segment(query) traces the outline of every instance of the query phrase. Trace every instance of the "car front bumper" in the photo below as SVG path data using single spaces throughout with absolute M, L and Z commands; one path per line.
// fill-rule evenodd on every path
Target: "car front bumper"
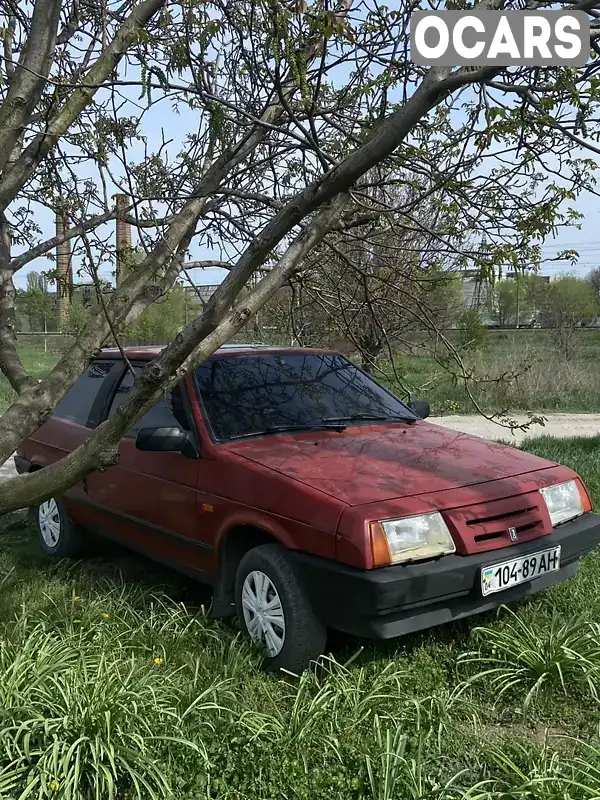
M 296 551 L 294 555 L 299 574 L 308 592 L 316 614 L 329 627 L 362 637 L 377 639 L 389 639 L 487 611 L 554 585 L 576 574 L 580 557 L 596 548 L 600 543 L 600 516 L 588 514 L 560 526 L 547 536 L 521 544 L 469 556 L 449 555 L 433 561 L 368 570 L 362 570 Z M 483 567 L 531 554 L 557 545 L 561 546 L 561 565 L 559 570 L 486 597 L 482 597 L 480 575 Z

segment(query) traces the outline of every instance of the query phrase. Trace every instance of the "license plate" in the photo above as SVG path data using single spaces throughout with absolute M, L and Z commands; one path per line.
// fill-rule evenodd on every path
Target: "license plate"
M 483 568 L 481 574 L 481 587 L 483 596 L 502 591 L 514 586 L 541 576 L 547 573 L 559 570 L 560 564 L 561 546 L 550 549 L 533 553 L 529 555 Z

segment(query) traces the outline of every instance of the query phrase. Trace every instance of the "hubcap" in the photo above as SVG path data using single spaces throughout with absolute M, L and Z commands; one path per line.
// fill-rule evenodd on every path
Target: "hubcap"
M 38 512 L 38 518 L 41 535 L 46 545 L 53 548 L 57 546 L 60 536 L 61 526 L 59 510 L 55 500 L 51 498 L 47 501 L 39 505 Z
M 283 647 L 285 640 L 285 619 L 281 599 L 273 583 L 265 573 L 257 570 L 249 573 L 245 578 L 242 589 L 242 606 L 246 627 L 251 638 L 265 649 L 269 657 L 276 657 Z

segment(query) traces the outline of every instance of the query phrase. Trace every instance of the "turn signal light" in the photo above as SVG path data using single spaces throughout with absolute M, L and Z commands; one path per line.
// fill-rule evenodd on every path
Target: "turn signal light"
M 378 522 L 370 522 L 370 538 L 372 561 L 374 567 L 388 566 L 392 563 L 392 559 L 386 535 L 380 523 Z
M 585 486 L 581 480 L 577 480 L 578 489 L 582 507 L 584 513 L 588 513 L 592 511 L 592 504 L 587 490 Z

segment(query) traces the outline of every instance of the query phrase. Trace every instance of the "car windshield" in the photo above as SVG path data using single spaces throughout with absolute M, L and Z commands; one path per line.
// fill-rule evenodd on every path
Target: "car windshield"
M 328 428 L 342 430 L 348 424 L 367 424 L 375 420 L 414 421 L 415 415 L 396 398 L 345 358 L 336 354 L 291 352 L 279 354 L 257 354 L 216 358 L 205 362 L 196 370 L 196 381 L 210 426 L 216 439 L 223 440 L 293 430 Z

